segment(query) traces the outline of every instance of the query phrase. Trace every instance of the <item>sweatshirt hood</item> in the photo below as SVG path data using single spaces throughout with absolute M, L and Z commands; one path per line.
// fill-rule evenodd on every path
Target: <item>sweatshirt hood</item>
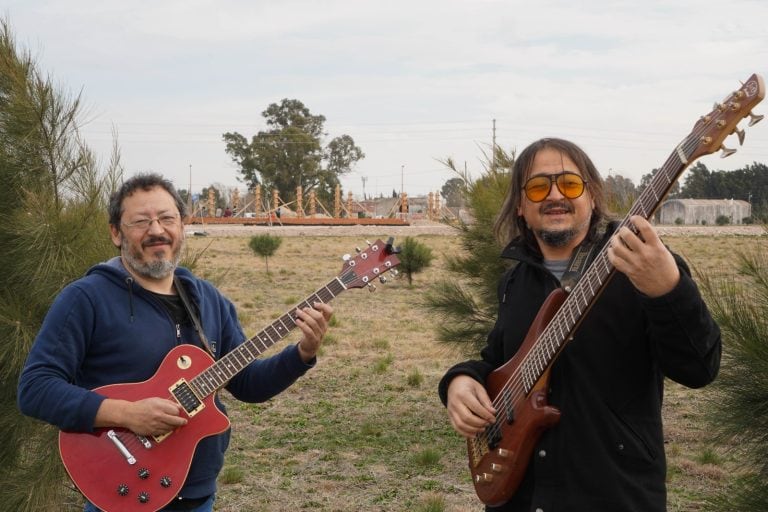
M 130 320 L 132 323 L 134 319 L 134 294 L 139 293 L 139 294 L 148 293 L 135 280 L 125 267 L 120 256 L 116 256 L 106 261 L 96 264 L 86 272 L 86 276 L 100 276 L 108 280 L 120 288 L 126 290 L 128 295 L 128 305 Z M 186 288 L 195 300 L 199 297 L 195 285 L 195 281 L 191 272 L 187 268 L 177 266 L 173 273 L 180 278 L 184 283 Z

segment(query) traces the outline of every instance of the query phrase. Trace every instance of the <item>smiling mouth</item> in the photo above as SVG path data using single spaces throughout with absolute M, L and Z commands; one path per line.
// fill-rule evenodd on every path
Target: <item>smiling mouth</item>
M 545 206 L 541 209 L 541 213 L 545 215 L 559 215 L 570 214 L 574 210 L 567 205 L 554 203 Z
M 142 243 L 142 247 L 146 248 L 151 247 L 156 247 L 166 245 L 171 246 L 171 240 L 164 238 L 152 238 Z

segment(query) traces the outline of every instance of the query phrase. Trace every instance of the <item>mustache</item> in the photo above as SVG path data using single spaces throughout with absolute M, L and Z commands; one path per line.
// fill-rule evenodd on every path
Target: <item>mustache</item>
M 166 237 L 162 236 L 152 236 L 142 242 L 142 247 L 146 247 L 157 243 L 161 243 L 172 244 L 172 240 Z
M 556 209 L 564 210 L 568 213 L 572 213 L 573 209 L 572 205 L 566 202 L 560 201 L 556 201 L 544 204 L 540 209 L 540 213 L 546 213 L 551 210 Z

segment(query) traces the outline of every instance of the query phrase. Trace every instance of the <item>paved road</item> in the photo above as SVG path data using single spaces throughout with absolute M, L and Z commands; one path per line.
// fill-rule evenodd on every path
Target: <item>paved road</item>
M 281 236 L 364 236 L 379 238 L 390 236 L 400 237 L 430 234 L 437 235 L 450 235 L 457 234 L 457 230 L 450 226 L 435 222 L 420 221 L 409 226 L 265 226 L 221 225 L 211 225 L 205 226 L 197 225 L 187 226 L 187 234 L 206 233 L 210 236 L 250 236 L 266 233 Z M 747 236 L 768 235 L 765 228 L 753 225 L 741 225 L 737 226 L 659 226 L 658 230 L 662 236 L 704 236 L 737 235 Z

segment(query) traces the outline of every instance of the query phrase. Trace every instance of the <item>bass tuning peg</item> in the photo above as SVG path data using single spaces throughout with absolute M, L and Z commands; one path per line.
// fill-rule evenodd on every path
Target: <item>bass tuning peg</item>
M 734 131 L 737 135 L 739 142 L 740 145 L 743 145 L 745 138 L 745 132 L 743 129 L 739 130 L 740 129 L 735 129 Z
M 720 147 L 721 151 L 722 149 L 721 158 L 725 158 L 737 152 L 737 150 L 728 148 L 723 145 L 721 145 Z
M 751 112 L 749 112 L 750 122 L 749 120 L 748 126 L 752 126 L 760 121 L 764 118 L 764 115 L 758 115 L 754 114 Z

